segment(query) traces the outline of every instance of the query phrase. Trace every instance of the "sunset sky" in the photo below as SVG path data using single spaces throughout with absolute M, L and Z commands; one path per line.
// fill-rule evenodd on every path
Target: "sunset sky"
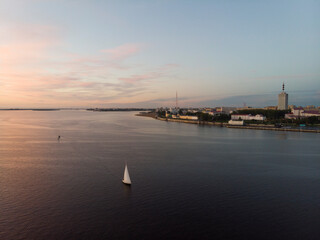
M 314 0 L 263 1 L 183 0 L 127 0 L 1 0 L 0 7 L 0 108 L 27 107 L 150 107 L 174 105 L 175 92 L 178 91 L 181 106 L 208 106 L 223 105 L 242 106 L 244 102 L 248 105 L 257 106 L 276 105 L 282 83 L 286 82 L 286 90 L 289 94 L 289 104 L 304 105 L 309 104 L 320 105 L 320 1 Z

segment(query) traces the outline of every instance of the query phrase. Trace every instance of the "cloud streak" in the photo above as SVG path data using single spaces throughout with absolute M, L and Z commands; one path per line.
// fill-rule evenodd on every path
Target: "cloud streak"
M 107 53 L 111 59 L 112 60 L 117 60 L 115 61 L 124 60 L 127 58 L 136 54 L 140 51 L 141 47 L 141 45 L 139 44 L 135 44 L 131 43 L 130 44 L 126 44 L 110 49 L 108 49 L 102 50 L 103 53 Z
M 167 64 L 151 69 L 145 66 L 132 66 L 124 64 L 125 60 L 139 53 L 141 49 L 141 44 L 130 43 L 96 52 L 91 55 L 85 55 L 60 50 L 64 44 L 61 32 L 55 26 L 37 25 L 24 25 L 1 29 L 0 34 L 0 107 L 9 107 L 50 106 L 55 107 L 88 106 L 137 101 L 133 98 L 154 91 L 149 88 L 151 83 L 169 74 L 172 69 L 176 68 L 177 64 Z M 5 38 L 9 34 L 11 39 Z
M 136 84 L 140 82 L 147 81 L 149 81 L 160 77 L 164 75 L 163 74 L 162 72 L 151 72 L 149 73 L 148 73 L 140 75 L 132 75 L 128 77 L 125 77 L 119 78 L 119 80 L 129 84 Z

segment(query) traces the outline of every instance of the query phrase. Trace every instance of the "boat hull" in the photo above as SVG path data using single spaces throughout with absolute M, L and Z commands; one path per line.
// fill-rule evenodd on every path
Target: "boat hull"
M 132 183 L 128 183 L 123 180 L 122 179 L 123 184 L 130 186 L 131 184 Z

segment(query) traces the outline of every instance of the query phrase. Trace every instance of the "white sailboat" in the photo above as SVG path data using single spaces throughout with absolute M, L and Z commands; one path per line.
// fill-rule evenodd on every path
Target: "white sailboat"
M 122 181 L 124 184 L 131 185 L 131 181 L 128 170 L 127 165 L 126 163 L 125 167 L 124 176 Z

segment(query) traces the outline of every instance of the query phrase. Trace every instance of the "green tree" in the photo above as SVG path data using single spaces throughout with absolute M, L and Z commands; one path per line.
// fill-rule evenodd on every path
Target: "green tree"
M 221 114 L 217 115 L 214 115 L 213 117 L 213 121 L 224 122 L 226 122 L 230 120 L 231 119 L 231 115 L 229 114 Z
M 290 110 L 275 110 L 257 109 L 246 109 L 244 110 L 239 110 L 234 113 L 239 114 L 248 114 L 255 115 L 260 114 L 264 116 L 269 120 L 275 120 L 284 119 L 285 115 L 285 114 L 290 112 Z
M 197 114 L 199 121 L 213 121 L 213 119 L 211 115 L 207 113 L 198 112 Z

